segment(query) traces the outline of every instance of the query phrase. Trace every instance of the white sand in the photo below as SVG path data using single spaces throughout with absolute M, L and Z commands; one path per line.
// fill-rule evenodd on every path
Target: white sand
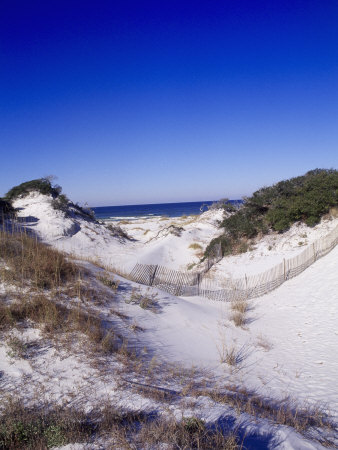
M 123 288 L 119 295 L 119 307 L 145 329 L 140 344 L 154 350 L 158 359 L 205 367 L 227 382 L 241 385 L 278 400 L 290 396 L 297 401 L 326 407 L 334 417 L 338 418 L 338 330 L 337 326 L 338 306 L 338 247 L 325 256 L 297 277 L 284 283 L 280 288 L 251 302 L 245 326 L 241 328 L 234 325 L 229 304 L 219 303 L 200 297 L 177 298 L 154 288 L 139 287 L 134 283 L 120 278 Z M 89 223 L 78 217 L 64 218 L 62 213 L 52 210 L 49 197 L 33 194 L 16 202 L 14 206 L 22 208 L 19 213 L 23 217 L 31 216 L 27 223 L 46 242 L 66 251 L 82 256 L 94 257 L 107 264 L 130 267 L 137 261 L 182 268 L 198 260 L 196 250 L 188 249 L 191 242 L 199 243 L 204 249 L 211 238 L 221 233 L 216 224 L 221 218 L 221 212 L 208 212 L 195 219 L 139 220 L 122 227 L 138 241 L 121 241 L 112 237 L 104 225 Z M 245 273 L 258 273 L 303 250 L 303 246 L 326 234 L 336 226 L 338 221 L 328 219 L 312 229 L 298 224 L 282 235 L 268 235 L 249 253 L 224 259 L 212 270 L 219 276 L 239 276 Z M 80 361 L 63 363 L 47 353 L 45 359 L 58 380 L 59 391 L 73 385 L 76 378 L 84 387 L 87 382 L 79 373 L 84 371 Z M 161 309 L 157 314 L 125 301 L 135 288 L 156 297 Z M 321 448 L 319 444 L 309 443 L 291 431 L 275 430 L 276 435 L 283 436 L 283 443 L 272 448 Z M 33 372 L 25 363 L 8 364 L 5 348 L 0 348 L 1 369 L 11 380 Z M 232 348 L 239 352 L 243 360 L 234 368 L 220 362 L 226 350 Z M 207 419 L 222 414 L 217 407 L 207 403 L 200 409 Z M 165 229 L 172 221 L 185 229 L 180 237 L 167 234 Z M 117 393 L 114 382 L 97 386 L 97 392 Z M 257 427 L 264 433 L 265 422 Z M 109 309 L 102 308 L 102 313 L 109 315 Z M 39 379 L 47 384 L 47 379 L 41 375 Z M 148 241 L 159 233 L 159 238 Z

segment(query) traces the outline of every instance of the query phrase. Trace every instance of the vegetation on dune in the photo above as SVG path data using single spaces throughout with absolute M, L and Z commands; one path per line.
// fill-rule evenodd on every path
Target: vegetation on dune
M 36 191 L 42 194 L 47 195 L 52 195 L 54 199 L 59 196 L 62 190 L 62 189 L 59 185 L 52 186 L 51 182 L 49 178 L 39 178 L 41 179 L 36 179 L 25 182 L 21 184 L 10 189 L 5 195 L 5 200 L 12 201 L 21 196 L 22 197 L 27 196 L 31 192 Z
M 3 218 L 9 215 L 13 215 L 15 211 L 10 202 L 4 199 L 0 198 L 0 223 L 2 222 Z
M 141 412 L 130 412 L 119 409 L 108 403 L 89 412 L 65 406 L 44 404 L 39 408 L 28 407 L 19 401 L 6 402 L 5 409 L 0 418 L 2 422 L 0 426 L 0 449 L 30 449 L 34 448 L 43 449 L 57 447 L 72 443 L 83 443 L 92 442 L 98 436 L 103 438 L 110 443 L 109 448 L 133 449 L 138 448 L 153 448 L 164 447 L 172 450 L 179 449 L 224 449 L 233 450 L 242 448 L 236 435 L 230 432 L 226 433 L 219 427 L 209 427 L 200 419 L 193 417 L 184 418 L 180 421 L 173 418 L 166 420 L 154 414 L 148 414 Z
M 78 214 L 86 218 L 95 220 L 94 212 L 88 207 L 83 207 L 70 201 L 66 195 L 61 193 L 62 191 L 62 187 L 58 185 L 53 185 L 51 182 L 52 176 L 50 177 L 45 177 L 28 181 L 12 188 L 6 193 L 4 198 L 0 200 L 0 212 L 6 208 L 10 207 L 13 210 L 11 203 L 18 198 L 27 196 L 32 192 L 38 192 L 44 195 L 48 195 L 52 196 L 52 207 L 57 210 L 63 211 L 64 213 L 68 213 L 70 207 L 74 208 Z
M 250 197 L 244 199 L 243 206 L 229 216 L 225 217 L 221 225 L 224 229 L 224 234 L 210 242 L 204 256 L 211 256 L 215 247 L 220 242 L 223 255 L 246 251 L 248 247 L 247 241 L 259 234 L 266 234 L 269 230 L 284 232 L 294 223 L 299 221 L 305 223 L 309 226 L 313 226 L 320 222 L 322 216 L 338 205 L 338 171 L 333 169 L 315 169 L 301 176 L 282 181 L 269 187 L 264 187 L 257 191 Z
M 61 334 L 70 335 L 75 332 L 81 333 L 94 348 L 96 353 L 111 353 L 119 350 L 123 343 L 121 337 L 112 330 L 106 329 L 101 318 L 93 312 L 85 310 L 76 302 L 69 301 L 74 298 L 80 299 L 82 303 L 88 300 L 93 304 L 98 300 L 104 301 L 103 295 L 99 290 L 95 291 L 86 285 L 83 279 L 86 275 L 86 271 L 67 258 L 64 254 L 40 242 L 24 233 L 11 233 L 0 230 L 0 282 L 12 287 L 14 291 L 7 295 L 0 296 L 0 333 L 20 326 L 27 320 L 41 327 L 51 338 L 59 339 Z M 12 301 L 7 300 L 11 297 Z
M 0 254 L 6 263 L 6 268 L 0 268 L 0 277 L 6 281 L 20 281 L 24 279 L 29 279 L 32 285 L 41 289 L 54 289 L 66 282 L 75 278 L 78 274 L 78 269 L 71 261 L 70 263 L 63 254 L 31 237 L 24 233 L 9 233 L 0 231 Z
M 228 212 L 232 212 L 236 211 L 237 207 L 237 205 L 233 203 L 227 198 L 223 198 L 215 202 L 213 202 L 209 207 L 208 205 L 208 210 L 209 210 L 223 209 Z

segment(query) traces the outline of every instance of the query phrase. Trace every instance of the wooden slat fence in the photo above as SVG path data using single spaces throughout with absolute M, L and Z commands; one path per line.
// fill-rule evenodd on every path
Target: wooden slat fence
M 326 236 L 319 239 L 307 247 L 300 253 L 293 258 L 285 259 L 279 264 L 264 272 L 257 275 L 246 276 L 238 279 L 232 279 L 228 278 L 215 280 L 208 277 L 207 274 L 210 268 L 222 258 L 220 247 L 216 256 L 205 261 L 204 266 L 199 272 L 183 272 L 170 269 L 162 266 L 154 265 L 136 264 L 130 274 L 130 278 L 138 283 L 157 287 L 176 296 L 189 296 L 200 295 L 214 300 L 223 301 L 233 301 L 243 298 L 247 299 L 259 297 L 275 289 L 287 280 L 297 276 L 317 260 L 331 251 L 338 244 L 338 226 Z

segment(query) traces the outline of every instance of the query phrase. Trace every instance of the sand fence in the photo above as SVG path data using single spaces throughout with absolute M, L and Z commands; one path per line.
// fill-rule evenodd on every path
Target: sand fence
M 136 264 L 130 274 L 130 279 L 141 284 L 157 287 L 176 296 L 189 296 L 200 295 L 214 300 L 229 301 L 259 297 L 277 288 L 287 280 L 297 276 L 318 259 L 330 252 L 338 244 L 338 226 L 327 235 L 315 241 L 294 257 L 282 260 L 281 263 L 264 272 L 257 275 L 247 276 L 237 279 L 226 278 L 222 279 L 213 279 L 208 276 L 208 272 L 211 267 L 222 259 L 221 248 L 217 249 L 215 257 L 206 259 L 200 271 L 188 271 L 184 272 L 173 270 L 157 265 Z

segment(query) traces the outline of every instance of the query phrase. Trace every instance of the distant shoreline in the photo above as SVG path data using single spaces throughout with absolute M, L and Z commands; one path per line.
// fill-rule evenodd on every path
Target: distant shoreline
M 169 217 L 180 217 L 186 215 L 197 215 L 206 210 L 215 201 L 200 201 L 198 202 L 163 203 L 157 204 L 130 205 L 95 207 L 92 208 L 97 219 L 102 220 L 118 221 L 123 219 L 134 220 L 143 219 L 166 216 Z M 240 202 L 240 200 L 231 200 L 232 203 Z

